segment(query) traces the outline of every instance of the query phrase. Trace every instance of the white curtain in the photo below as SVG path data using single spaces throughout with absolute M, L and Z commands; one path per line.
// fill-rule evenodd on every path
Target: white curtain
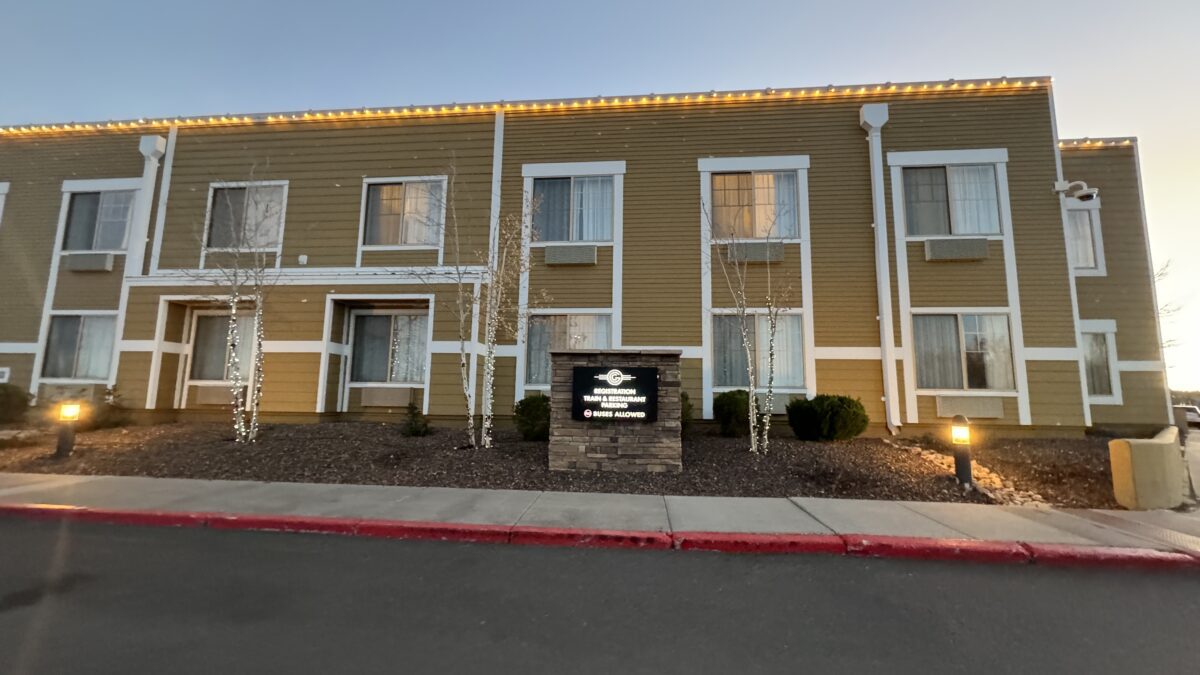
M 1000 230 L 996 177 L 993 165 L 959 165 L 947 167 L 949 203 L 954 234 L 964 235 L 987 234 L 998 234 Z
M 1079 269 L 1092 269 L 1097 267 L 1090 213 L 1085 210 L 1068 210 L 1068 249 L 1069 259 L 1073 267 Z
M 609 176 L 576 177 L 573 182 L 574 188 L 575 235 L 573 239 L 580 241 L 609 241 L 612 237 L 613 203 L 613 178 Z
M 754 174 L 754 236 L 760 238 L 793 238 L 797 236 L 797 178 L 794 172 L 758 173 Z
M 554 350 L 579 349 L 608 349 L 611 345 L 611 316 L 606 314 L 576 314 L 572 315 L 542 315 L 530 317 L 526 339 L 527 351 L 526 384 L 543 385 L 550 383 L 551 369 L 550 352 Z
M 85 316 L 82 321 L 78 354 L 75 371 L 75 377 L 81 379 L 106 379 L 109 375 L 115 335 L 115 317 Z
M 962 315 L 962 322 L 968 389 L 988 389 L 1013 390 L 1015 386 L 1007 315 Z
M 282 223 L 283 195 L 284 190 L 283 186 L 254 186 L 248 189 L 242 228 L 243 238 L 242 248 L 254 249 L 259 248 L 272 248 L 278 246 L 280 239 L 280 231 Z
M 97 218 L 94 245 L 95 250 L 124 250 L 126 231 L 130 219 L 135 192 L 131 191 L 101 192 Z
M 714 385 L 726 387 L 748 387 L 747 359 L 742 340 L 741 319 L 735 315 L 713 315 L 713 353 Z M 754 317 L 747 317 L 748 338 L 753 345 L 755 338 L 755 324 Z
M 782 314 L 777 317 L 775 344 L 775 372 L 774 383 L 776 387 L 786 388 L 791 387 L 799 388 L 804 386 L 803 332 L 801 316 L 794 314 Z M 757 316 L 757 369 L 759 385 L 765 387 L 767 379 L 770 334 L 769 318 L 765 316 Z
M 405 185 L 404 210 L 404 233 L 400 243 L 412 245 L 437 245 L 441 236 L 443 191 L 441 182 L 413 182 Z
M 926 389 L 961 389 L 963 385 L 959 346 L 957 317 L 953 315 L 915 315 L 913 319 L 913 337 L 916 359 L 918 387 Z
M 1089 395 L 1098 396 L 1112 395 L 1112 387 L 1108 348 L 1105 334 L 1095 333 L 1083 333 L 1085 365 L 1088 391 Z
M 389 381 L 403 383 L 424 383 L 428 321 L 428 316 L 424 314 L 403 314 L 392 317 L 391 363 Z

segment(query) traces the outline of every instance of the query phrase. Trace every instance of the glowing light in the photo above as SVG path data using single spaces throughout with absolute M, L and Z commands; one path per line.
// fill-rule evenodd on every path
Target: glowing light
M 963 416 L 959 415 L 954 417 L 951 427 L 951 440 L 954 445 L 970 445 L 970 429 L 968 420 Z
M 76 421 L 80 419 L 81 405 L 77 403 L 64 403 L 60 405 L 59 412 L 59 420 L 66 422 Z

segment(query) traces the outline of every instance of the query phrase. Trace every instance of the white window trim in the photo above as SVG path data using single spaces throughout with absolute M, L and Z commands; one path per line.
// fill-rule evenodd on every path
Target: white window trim
M 610 247 L 615 246 L 618 238 L 617 227 L 618 212 L 624 207 L 618 200 L 618 183 L 623 183 L 624 161 L 614 162 L 574 163 L 523 165 L 523 171 L 533 166 L 537 173 L 523 176 L 529 198 L 526 202 L 526 210 L 530 211 L 529 217 L 532 218 L 533 180 L 539 178 L 551 178 L 572 179 L 570 195 L 571 199 L 568 227 L 573 230 L 574 220 L 574 178 L 583 177 L 600 177 L 611 176 L 613 180 L 613 219 L 611 237 L 605 240 L 580 240 L 576 239 L 558 240 L 529 240 L 528 248 L 539 248 L 565 246 L 587 246 Z M 579 168 L 583 173 L 559 174 L 546 170 L 544 175 L 538 175 L 543 172 L 542 167 L 565 167 L 569 169 Z M 600 172 L 596 165 L 620 168 L 620 173 L 610 173 Z M 619 194 L 623 203 L 623 188 Z M 529 228 L 532 235 L 532 220 Z
M 349 327 L 347 346 L 347 354 L 344 385 L 347 390 L 353 388 L 373 388 L 426 389 L 430 378 L 428 355 L 432 353 L 432 321 L 429 309 L 403 308 L 351 308 L 347 316 Z M 421 382 L 356 382 L 351 379 L 353 366 L 354 355 L 355 319 L 360 316 L 399 316 L 397 315 L 418 316 L 428 316 L 427 323 L 426 365 Z M 348 408 L 348 398 L 347 403 L 343 408 Z M 348 391 L 343 395 L 348 396 Z
M 708 172 L 710 184 L 708 193 L 710 197 L 704 205 L 703 215 L 707 213 L 710 231 L 714 225 L 711 208 L 711 186 L 712 174 L 739 173 L 761 174 L 766 173 L 778 173 L 786 171 L 795 171 L 799 174 L 801 170 L 807 171 L 807 156 L 782 158 L 789 161 L 778 164 L 800 164 L 799 158 L 804 158 L 803 166 L 784 166 L 778 169 L 728 169 Z M 745 243 L 757 243 L 776 242 L 786 244 L 798 244 L 802 242 L 802 238 L 799 232 L 799 214 L 797 214 L 797 236 L 793 237 L 772 236 L 762 237 L 728 237 L 718 238 L 709 233 L 711 244 L 716 245 L 723 245 Z M 714 159 L 706 164 L 704 160 L 699 160 L 698 165 L 710 166 L 715 165 L 719 166 L 730 159 Z M 797 187 L 797 193 L 801 190 L 801 180 L 798 174 Z M 800 195 L 797 194 L 797 204 L 800 202 Z M 753 204 L 751 208 L 756 209 L 758 204 Z M 752 190 L 756 195 L 757 190 Z
M 887 162 L 889 166 L 907 167 L 1008 163 L 1008 154 L 1006 148 L 993 148 L 991 149 L 941 150 L 927 151 L 895 151 L 887 153 Z
M 286 215 L 289 187 L 289 180 L 264 180 L 260 181 L 214 181 L 209 184 L 201 246 L 201 251 L 199 267 L 204 269 L 207 253 L 275 253 L 275 258 L 274 268 L 279 269 L 282 265 L 282 253 L 286 224 Z M 277 245 L 273 247 L 251 248 L 242 249 L 234 248 L 217 248 L 208 246 L 214 196 L 216 189 L 236 188 L 250 188 L 252 187 L 282 187 L 283 191 L 280 216 L 280 221 Z
M 810 362 L 815 363 L 815 355 L 812 359 L 806 351 L 802 356 L 804 363 L 804 374 L 805 384 L 799 387 L 789 387 L 773 386 L 772 390 L 776 393 L 808 395 L 810 390 L 809 384 L 811 380 Z M 802 317 L 802 330 L 807 331 L 808 322 L 804 318 L 805 313 L 803 308 L 789 308 L 779 310 L 779 315 L 798 315 Z M 735 308 L 729 308 L 723 307 L 711 309 L 709 321 L 716 316 L 736 316 L 739 311 Z M 712 390 L 714 394 L 730 391 L 746 390 L 746 386 L 722 386 L 713 384 Z M 745 313 L 749 316 L 757 317 L 768 314 L 768 310 L 764 308 L 746 308 Z M 707 351 L 710 363 L 714 360 L 713 351 L 716 347 L 713 339 Z M 808 337 L 803 335 L 803 350 L 810 349 Z M 756 387 L 757 392 L 765 392 L 765 386 Z
M 191 373 L 195 343 L 196 331 L 198 323 L 197 318 L 203 316 L 216 316 L 229 317 L 229 309 L 213 309 L 189 308 L 186 319 L 188 337 L 184 345 L 181 357 L 184 363 L 183 376 L 183 385 L 180 408 L 186 409 L 191 386 L 221 386 L 228 387 L 232 385 L 232 380 L 205 380 L 193 379 Z M 250 363 L 246 365 L 249 371 L 243 382 L 248 392 L 253 386 L 253 364 L 258 350 L 256 343 L 251 343 Z M 252 317 L 252 313 L 247 310 L 238 310 L 237 317 Z M 253 403 L 247 398 L 247 405 Z
M 614 309 L 610 307 L 572 308 L 541 307 L 528 309 L 525 321 L 521 321 L 522 335 L 528 335 L 528 319 L 534 316 L 583 315 L 610 315 L 610 350 L 617 349 L 615 342 L 615 336 L 616 330 Z M 530 391 L 549 392 L 551 385 L 547 384 L 533 384 L 525 383 L 521 391 Z M 518 359 L 524 363 L 528 357 L 528 348 L 526 342 L 523 340 L 517 343 L 521 347 Z M 521 375 L 524 379 L 526 370 L 522 367 Z
M 1117 328 L 1116 321 L 1109 319 L 1101 320 L 1079 320 L 1081 338 L 1088 334 L 1096 334 L 1104 336 L 1106 348 L 1108 355 L 1108 365 L 1111 394 L 1107 395 L 1094 395 L 1087 393 L 1085 381 L 1085 390 L 1088 405 L 1123 405 L 1123 397 L 1120 373 L 1122 369 L 1118 360 L 1116 336 Z M 1086 354 L 1081 345 L 1080 350 L 1080 360 L 1084 365 L 1084 372 L 1086 377 Z
M 114 351 L 110 361 L 108 377 L 100 379 L 96 378 L 76 378 L 44 377 L 40 375 L 45 362 L 45 353 L 48 346 L 49 326 L 55 316 L 103 317 L 107 316 L 117 319 L 119 315 L 118 310 L 74 310 L 56 309 L 48 312 L 46 316 L 46 334 L 39 343 L 39 348 L 35 357 L 35 368 L 31 380 L 37 384 L 64 385 L 110 385 L 114 378 L 118 363 L 117 359 L 120 340 L 120 336 L 115 333 L 119 329 L 114 321 Z
M 558 163 L 531 163 L 522 165 L 522 177 L 527 178 L 550 178 L 591 176 L 622 175 L 626 173 L 626 163 L 623 159 L 615 161 L 578 162 Z
M 911 337 L 905 339 L 905 353 L 904 364 L 906 371 L 906 387 L 908 387 L 908 369 L 911 363 L 912 373 L 912 391 L 918 396 L 941 395 L 992 396 L 1007 396 L 1024 398 L 1024 389 L 1017 375 L 1018 366 L 1013 335 L 1013 320 L 1014 314 L 1009 307 L 982 308 L 960 307 L 924 307 L 910 309 L 910 322 L 913 317 L 923 315 L 953 315 L 957 317 L 957 323 L 959 350 L 959 359 L 962 365 L 963 389 L 921 388 L 917 383 L 915 349 L 915 344 L 910 345 Z M 965 338 L 962 318 L 963 314 L 978 315 L 1002 315 L 1008 318 L 1008 328 L 1010 344 L 1010 357 L 1014 371 L 1014 389 L 973 389 L 967 387 Z M 909 335 L 914 333 L 910 323 Z
M 87 192 L 128 191 L 137 191 L 143 186 L 141 177 L 129 178 L 90 179 L 82 180 L 63 180 L 61 190 L 64 193 Z
M 1068 213 L 1075 211 L 1082 211 L 1088 214 L 1092 237 L 1096 266 L 1092 268 L 1083 268 L 1071 266 L 1076 277 L 1107 277 L 1106 258 L 1105 260 L 1100 210 L 1100 198 L 1089 201 L 1082 201 L 1074 197 L 1066 197 L 1065 202 Z
M 784 155 L 780 156 L 697 158 L 697 168 L 699 173 L 701 206 L 700 226 L 701 296 L 702 307 L 701 336 L 702 367 L 701 371 L 702 387 L 701 418 L 711 419 L 714 394 L 711 315 L 714 311 L 712 285 L 712 248 L 714 241 L 709 220 L 706 214 L 711 212 L 711 191 L 712 173 L 731 171 L 766 171 L 795 170 L 797 174 L 797 211 L 799 243 L 801 259 L 801 305 L 806 396 L 818 394 L 815 337 L 813 313 L 802 310 L 813 306 L 812 261 L 808 185 L 809 155 Z
M 362 267 L 363 252 L 380 251 L 436 251 L 438 255 L 437 265 L 442 266 L 444 258 L 446 215 L 446 203 L 450 196 L 448 192 L 448 175 L 425 175 L 423 176 L 363 177 L 362 185 L 355 267 Z M 439 212 L 437 218 L 440 231 L 439 243 L 435 245 L 423 244 L 399 244 L 369 245 L 364 243 L 368 194 L 370 185 L 405 183 L 414 183 L 416 182 L 440 182 L 442 187 L 442 203 L 438 205 Z

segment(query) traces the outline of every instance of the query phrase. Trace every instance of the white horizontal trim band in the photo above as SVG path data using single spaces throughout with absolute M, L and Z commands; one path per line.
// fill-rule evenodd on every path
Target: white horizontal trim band
M 1079 357 L 1079 350 L 1073 347 L 1045 348 L 1031 347 L 1027 347 L 1024 352 L 1026 361 L 1078 361 Z
M 1113 333 L 1117 332 L 1117 325 L 1115 320 L 1111 319 L 1092 319 L 1088 320 L 1080 320 L 1080 328 L 1081 332 L 1092 333 Z
M 325 343 L 319 340 L 310 340 L 306 341 L 300 340 L 263 340 L 263 353 L 322 353 Z
M 136 190 L 142 187 L 142 177 L 130 178 L 91 179 L 81 180 L 64 180 L 62 184 L 62 192 L 91 192 Z
M 791 155 L 789 156 L 728 157 L 719 157 L 699 158 L 697 164 L 699 171 L 704 172 L 737 171 L 760 171 L 808 169 L 810 165 L 810 159 L 808 155 Z
M 622 160 L 616 161 L 581 162 L 563 163 L 541 163 L 523 164 L 522 169 L 522 176 L 535 178 L 540 177 L 563 177 L 601 175 L 618 175 L 626 173 L 626 163 Z
M 1124 372 L 1160 372 L 1164 369 L 1162 361 L 1117 361 L 1117 370 Z
M 814 358 L 821 360 L 878 360 L 882 359 L 882 350 L 878 347 L 814 347 Z
M 987 149 L 947 150 L 890 152 L 886 154 L 889 166 L 905 166 L 1006 163 L 1008 159 L 1007 148 Z
M 34 342 L 25 343 L 19 342 L 0 342 L 0 354 L 35 354 L 37 351 L 38 343 Z

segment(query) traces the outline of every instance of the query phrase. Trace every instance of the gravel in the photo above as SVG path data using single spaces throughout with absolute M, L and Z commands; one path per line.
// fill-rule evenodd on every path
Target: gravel
M 1035 492 L 1051 504 L 1063 507 L 1121 509 L 1114 497 L 1108 447 L 1109 437 L 1087 436 L 1083 438 L 1063 439 L 1016 439 L 994 440 L 984 446 L 972 449 L 973 459 L 995 472 L 1020 489 Z
M 831 443 L 802 442 L 791 438 L 773 439 L 770 454 L 760 457 L 751 456 L 745 440 L 698 433 L 685 440 L 683 474 L 624 474 L 604 472 L 549 472 L 545 444 L 520 440 L 511 432 L 501 430 L 495 450 L 460 450 L 462 435 L 442 428 L 427 437 L 401 437 L 398 425 L 360 422 L 337 422 L 308 425 L 265 425 L 259 442 L 249 446 L 237 446 L 225 425 L 185 423 L 117 428 L 78 434 L 74 455 L 66 460 L 53 460 L 53 436 L 44 436 L 33 446 L 0 449 L 0 471 L 300 482 L 370 484 L 687 495 L 755 496 L 803 496 L 898 500 L 984 502 L 987 498 L 977 493 L 963 494 L 951 475 L 907 451 L 873 438 Z

